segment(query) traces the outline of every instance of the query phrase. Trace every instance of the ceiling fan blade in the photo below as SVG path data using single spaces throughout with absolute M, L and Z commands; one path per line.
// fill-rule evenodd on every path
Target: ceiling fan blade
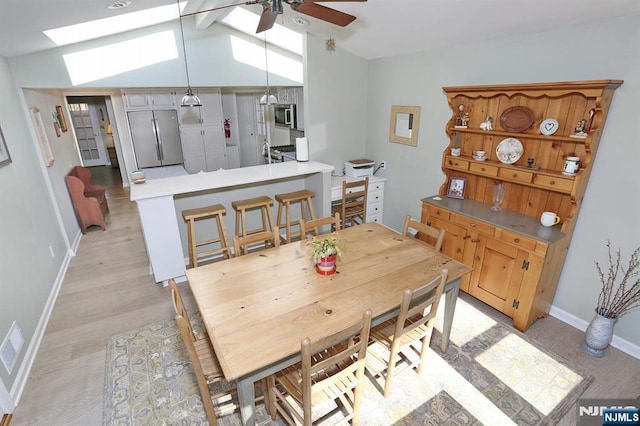
M 312 3 L 292 3 L 291 7 L 294 11 L 340 26 L 344 27 L 348 25 L 356 19 L 356 17 L 327 7 Z
M 302 3 L 307 3 L 326 2 L 365 2 L 368 0 L 302 0 Z
M 277 18 L 278 14 L 273 12 L 270 4 L 268 3 L 263 6 L 263 12 L 262 12 L 256 33 L 260 33 L 264 31 L 268 30 L 272 28 Z

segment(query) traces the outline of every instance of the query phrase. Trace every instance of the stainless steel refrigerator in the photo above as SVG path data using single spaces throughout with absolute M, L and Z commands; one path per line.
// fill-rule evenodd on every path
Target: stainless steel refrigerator
M 180 164 L 184 163 L 178 121 L 177 110 L 151 110 L 149 111 L 128 111 L 128 118 L 138 169 Z

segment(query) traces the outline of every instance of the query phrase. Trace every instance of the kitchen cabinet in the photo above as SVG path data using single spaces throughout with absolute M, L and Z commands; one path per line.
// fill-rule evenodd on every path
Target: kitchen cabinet
M 222 125 L 224 120 L 223 116 L 222 97 L 220 89 L 215 88 L 207 89 L 193 89 L 195 93 L 201 101 L 202 106 L 198 107 L 181 107 L 179 113 L 180 125 Z
M 207 172 L 227 168 L 225 140 L 222 126 L 183 126 L 180 131 L 181 135 L 186 171 L 191 174 L 203 171 Z
M 512 318 L 515 327 L 523 332 L 538 318 L 548 315 L 573 234 L 614 91 L 623 83 L 617 80 L 454 87 L 444 87 L 453 114 L 446 127 L 449 143 L 442 155 L 442 168 L 446 176 L 437 196 L 423 198 L 421 221 L 446 230 L 442 252 L 473 267 L 473 272 L 462 280 L 461 289 Z M 516 160 L 503 163 L 498 157 L 500 143 L 507 138 L 515 138 L 522 147 Z M 466 178 L 465 199 L 446 198 L 450 178 Z M 492 211 L 492 188 L 495 181 L 505 182 L 507 188 L 501 211 Z M 543 211 L 555 211 L 561 218 L 561 224 L 550 228 L 540 225 L 539 219 Z M 578 156 L 582 162 L 575 176 L 563 174 L 564 161 L 570 156 Z M 531 122 L 527 128 L 514 128 L 505 115 L 507 110 L 521 112 L 520 121 Z M 558 122 L 557 132 L 543 135 L 542 123 L 551 117 Z M 493 117 L 493 130 L 480 130 L 480 124 L 488 117 Z M 482 161 L 475 160 L 472 153 L 477 150 L 486 151 L 488 159 Z M 577 136 L 575 126 L 583 120 L 588 123 L 585 133 Z M 460 109 L 466 114 L 466 127 L 459 122 Z M 460 156 L 451 156 L 453 147 L 460 149 Z
M 123 91 L 123 101 L 126 110 L 137 110 L 160 109 L 176 109 L 180 101 L 176 102 L 176 90 L 161 90 L 139 89 L 129 89 Z

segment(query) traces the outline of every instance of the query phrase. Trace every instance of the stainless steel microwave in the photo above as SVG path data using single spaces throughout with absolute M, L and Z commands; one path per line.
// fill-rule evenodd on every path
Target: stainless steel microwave
M 274 104 L 274 113 L 275 125 L 278 127 L 283 127 L 295 129 L 297 128 L 296 115 L 296 104 Z

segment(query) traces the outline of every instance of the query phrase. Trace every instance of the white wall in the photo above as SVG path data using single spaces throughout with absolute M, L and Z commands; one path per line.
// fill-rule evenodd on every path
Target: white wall
M 339 48 L 333 52 L 329 52 L 324 49 L 324 41 L 318 37 L 307 35 L 305 58 L 304 95 L 305 121 L 305 135 L 309 141 L 309 159 L 321 161 L 334 166 L 336 174 L 341 174 L 345 161 L 364 157 L 367 141 L 367 108 L 368 102 L 367 85 L 368 61 L 350 54 Z
M 16 89 L 6 58 L 0 57 L 0 115 L 0 125 L 13 163 L 0 168 L 0 270 L 2 275 L 0 281 L 0 339 L 4 339 L 13 321 L 17 320 L 25 339 L 25 344 L 18 358 L 17 365 L 10 375 L 0 363 L 0 379 L 14 398 L 18 379 L 26 379 L 25 372 L 20 370 L 25 356 L 32 349 L 34 334 L 45 310 L 45 306 L 68 254 L 67 240 L 61 228 L 60 218 L 51 199 L 52 189 L 45 178 L 46 171 L 43 165 L 42 157 L 34 141 L 26 103 L 21 93 Z M 42 111 L 43 118 L 50 117 L 53 110 L 47 108 Z M 51 138 L 52 124 L 46 130 Z M 50 253 L 50 245 L 55 257 Z
M 640 212 L 640 183 L 636 164 L 640 155 L 638 116 L 640 109 L 640 53 L 637 48 L 640 37 L 640 17 L 631 17 L 591 25 L 568 28 L 558 31 L 433 50 L 417 54 L 371 61 L 368 95 L 369 103 L 367 122 L 367 156 L 375 160 L 388 160 L 388 169 L 377 173 L 388 178 L 385 193 L 385 224 L 399 229 L 405 214 L 420 215 L 420 198 L 436 193 L 445 179 L 441 169 L 441 156 L 448 142 L 444 128 L 451 114 L 442 86 L 448 86 L 602 79 L 624 79 L 624 83 L 615 93 L 574 236 L 553 304 L 555 308 L 588 322 L 592 319 L 600 288 L 600 283 L 594 264 L 595 259 L 606 265 L 606 243 L 609 238 L 615 247 L 621 247 L 627 259 L 633 250 L 640 245 L 640 228 L 637 223 Z M 422 106 L 418 146 L 414 148 L 388 142 L 389 113 L 391 104 Z M 620 318 L 615 328 L 615 335 L 640 346 L 640 311 Z

